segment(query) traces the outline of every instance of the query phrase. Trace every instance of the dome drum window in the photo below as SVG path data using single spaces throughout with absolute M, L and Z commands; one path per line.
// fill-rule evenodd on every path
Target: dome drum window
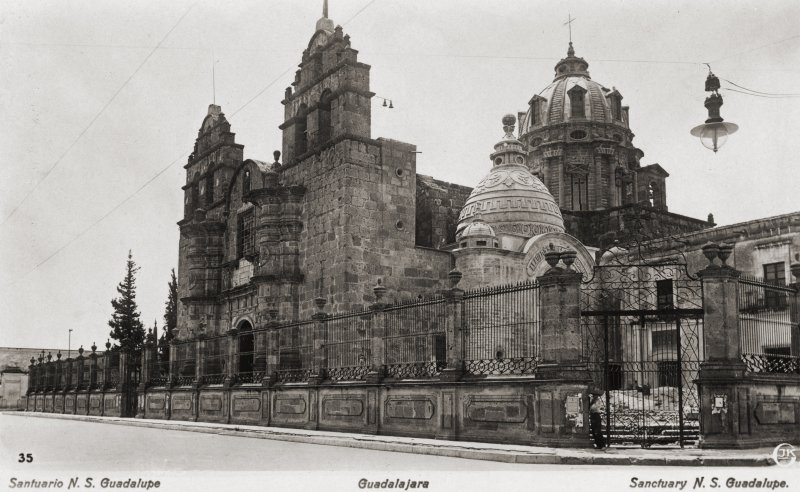
M 570 112 L 570 116 L 573 118 L 586 118 L 585 103 L 585 99 L 586 89 L 578 85 L 574 85 L 568 92 L 571 107 Z
M 586 138 L 587 137 L 587 133 L 583 130 L 573 130 L 569 135 L 570 138 L 574 140 L 582 140 Z

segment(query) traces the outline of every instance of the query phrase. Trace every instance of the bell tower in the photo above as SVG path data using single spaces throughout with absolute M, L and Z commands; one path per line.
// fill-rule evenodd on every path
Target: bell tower
M 279 127 L 283 132 L 283 146 L 284 164 L 291 165 L 347 137 L 370 139 L 371 109 L 371 99 L 374 95 L 369 89 L 369 65 L 357 61 L 358 50 L 352 49 L 349 36 L 327 16 L 327 2 L 324 2 L 323 17 L 316 22 L 316 30 L 302 55 L 302 59 L 291 87 L 287 87 L 282 103 L 285 108 L 284 123 Z

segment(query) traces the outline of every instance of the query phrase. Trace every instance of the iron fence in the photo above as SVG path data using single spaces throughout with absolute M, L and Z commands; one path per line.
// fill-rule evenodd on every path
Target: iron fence
M 256 331 L 248 330 L 239 333 L 236 338 L 237 348 L 236 346 L 237 358 L 234 368 L 237 382 L 244 384 L 260 384 L 263 380 L 265 376 L 266 366 L 267 332 L 263 330 Z
M 170 380 L 169 361 L 165 361 L 159 360 L 157 357 L 150 361 L 149 368 L 149 379 L 148 384 L 151 386 L 166 386 Z
M 172 372 L 176 386 L 188 386 L 193 384 L 196 379 L 196 351 L 195 342 L 189 342 L 177 343 L 172 347 L 175 351 L 175 356 L 173 362 Z
M 385 372 L 387 377 L 398 378 L 426 378 L 437 377 L 446 366 L 446 328 L 448 312 L 446 300 L 441 296 L 429 299 L 387 307 L 383 312 L 385 335 L 383 339 L 385 359 Z
M 312 373 L 313 351 L 313 321 L 302 321 L 304 322 L 291 323 L 278 328 L 278 360 L 277 381 L 282 382 L 298 382 L 307 381 Z
M 223 383 L 227 375 L 228 363 L 229 363 L 227 354 L 228 348 L 228 336 L 217 336 L 205 339 L 202 343 L 203 351 L 203 361 L 202 384 L 214 385 Z
M 741 277 L 739 283 L 739 295 L 738 312 L 742 358 L 750 372 L 800 373 L 800 355 L 798 348 L 800 344 L 798 318 L 798 294 L 793 288 L 783 285 L 773 284 L 754 277 Z
M 512 285 L 479 289 L 465 293 L 463 305 L 463 349 L 465 373 L 473 375 L 533 374 L 538 366 L 540 321 L 539 312 L 539 286 L 537 282 L 532 281 Z
M 327 351 L 327 374 L 328 378 L 335 381 L 350 380 L 363 380 L 369 371 L 372 357 L 371 344 L 373 333 L 374 315 L 372 311 L 365 310 L 361 311 L 335 315 L 326 318 L 327 340 L 325 344 Z

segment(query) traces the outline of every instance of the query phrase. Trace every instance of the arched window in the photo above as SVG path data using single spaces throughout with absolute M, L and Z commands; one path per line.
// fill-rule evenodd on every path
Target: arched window
M 615 172 L 615 179 L 614 183 L 615 187 L 615 206 L 620 206 L 624 204 L 623 183 L 623 172 L 619 167 Z
M 649 183 L 647 189 L 647 199 L 651 207 L 653 207 L 656 205 L 655 194 L 655 188 L 654 183 Z
M 294 141 L 295 139 L 295 158 L 306 152 L 307 148 L 307 124 L 306 120 L 307 116 L 307 107 L 305 104 L 301 104 L 296 115 L 295 130 Z
M 321 96 L 318 110 L 319 114 L 318 123 L 319 127 L 318 136 L 319 136 L 318 143 L 323 144 L 328 141 L 329 141 L 332 135 L 331 120 L 331 94 L 330 90 L 326 89 Z
M 251 189 L 251 176 L 250 171 L 249 169 L 245 169 L 243 173 L 242 182 L 242 195 L 244 195 L 248 193 Z
M 247 380 L 248 376 L 252 379 L 254 368 L 254 358 L 255 350 L 254 337 L 252 327 L 249 322 L 245 321 L 239 325 L 238 346 L 238 356 L 237 373 L 243 380 Z
M 191 198 L 189 214 L 191 215 L 200 205 L 199 196 L 199 183 L 194 183 L 191 187 Z
M 243 212 L 237 216 L 237 258 L 240 258 L 252 255 L 255 251 L 254 219 L 252 209 Z

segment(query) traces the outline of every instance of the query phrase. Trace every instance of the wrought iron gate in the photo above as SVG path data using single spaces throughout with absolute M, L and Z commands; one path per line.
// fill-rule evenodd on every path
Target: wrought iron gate
M 125 377 L 122 413 L 122 417 L 135 417 L 137 412 L 138 398 L 138 391 L 141 380 L 141 368 L 140 357 L 132 357 L 135 362 L 126 364 Z
M 696 445 L 699 434 L 699 401 L 695 380 L 703 357 L 702 334 L 703 325 L 702 282 L 688 274 L 685 263 L 653 263 L 623 264 L 612 260 L 611 264 L 595 267 L 593 276 L 582 288 L 581 314 L 584 356 L 588 362 L 594 384 L 602 391 L 605 405 L 603 431 L 609 444 L 649 447 L 655 445 L 676 446 Z

